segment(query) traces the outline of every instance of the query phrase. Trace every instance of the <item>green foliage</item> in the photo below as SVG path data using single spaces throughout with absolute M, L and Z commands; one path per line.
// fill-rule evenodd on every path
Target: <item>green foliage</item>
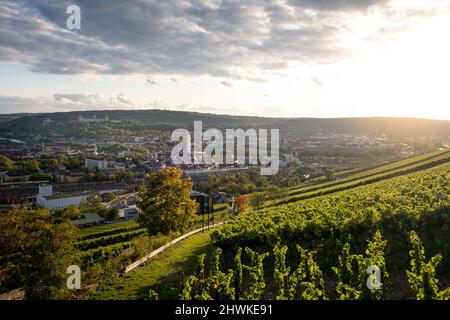
M 87 228 L 83 228 L 79 230 L 79 234 L 78 239 L 79 241 L 102 236 L 109 235 L 126 231 L 130 231 L 135 230 L 141 228 L 135 221 L 131 220 L 123 222 L 110 224 L 106 224 Z
M 20 287 L 25 290 L 27 299 L 54 299 L 67 297 L 67 292 L 65 288 L 67 267 L 75 263 L 75 257 L 76 251 L 73 246 L 76 234 L 76 228 L 68 221 L 55 216 L 47 209 L 32 210 L 27 208 L 13 210 L 3 214 L 0 222 L 0 293 Z
M 0 156 L 0 171 L 12 171 L 14 168 L 14 164 L 7 156 L 1 155 Z
M 300 261 L 297 268 L 289 278 L 289 293 L 288 298 L 293 299 L 297 298 L 307 300 L 321 300 L 326 299 L 323 276 L 321 271 L 314 259 L 315 252 L 308 251 L 297 245 L 297 250 L 300 255 Z
M 333 170 L 330 169 L 325 171 L 324 175 L 327 181 L 331 181 L 335 179 L 335 174 L 334 170 Z
M 145 233 L 147 231 L 144 229 L 136 229 L 138 230 L 127 231 L 110 235 L 103 236 L 85 240 L 80 241 L 76 243 L 76 247 L 81 250 L 86 250 L 94 248 L 101 246 L 104 246 L 122 242 L 126 242 L 136 237 Z
M 250 203 L 251 207 L 256 209 L 260 207 L 266 199 L 264 194 L 262 193 L 253 193 L 250 197 Z
M 245 252 L 248 256 L 250 260 L 250 265 L 243 265 L 243 270 L 247 271 L 249 275 L 249 287 L 245 295 L 244 294 L 244 299 L 249 300 L 257 300 L 261 299 L 264 291 L 265 286 L 264 273 L 263 262 L 264 258 L 268 255 L 267 253 L 263 254 L 259 254 L 248 248 L 245 248 Z
M 270 254 L 266 253 L 260 254 L 248 248 L 244 250 L 249 262 L 248 266 L 241 263 L 242 248 L 238 248 L 234 261 L 235 265 L 234 270 L 230 270 L 226 273 L 220 272 L 220 263 L 221 249 L 217 248 L 214 253 L 213 263 L 209 277 L 205 278 L 204 260 L 206 255 L 200 255 L 198 264 L 195 272 L 185 280 L 181 296 L 182 300 L 197 299 L 202 300 L 206 299 L 249 300 L 258 300 L 263 299 L 266 287 L 264 265 L 264 259 Z M 286 266 L 286 257 L 287 247 L 278 245 L 273 250 L 276 262 L 273 276 L 277 285 L 277 294 L 276 299 L 292 299 L 297 298 L 310 300 L 317 299 L 326 299 L 325 295 L 323 275 L 313 258 L 315 252 L 309 252 L 298 246 L 297 249 L 300 254 L 300 262 L 298 268 L 293 274 L 289 275 L 290 268 Z M 246 290 L 243 290 L 244 278 Z
M 234 259 L 235 264 L 235 268 L 233 273 L 234 279 L 235 299 L 238 300 L 241 298 L 242 290 L 243 269 L 242 261 L 241 260 L 242 248 L 238 248 L 236 255 Z
M 263 250 L 270 250 L 276 242 L 297 243 L 303 246 L 312 244 L 318 248 L 318 259 L 328 261 L 328 265 L 340 255 L 335 249 L 347 241 L 347 235 L 352 235 L 353 243 L 360 244 L 371 238 L 376 229 L 382 231 L 387 240 L 396 239 L 391 244 L 392 253 L 398 259 L 393 261 L 398 268 L 406 263 L 407 241 L 398 236 L 412 230 L 422 229 L 427 241 L 435 242 L 436 250 L 450 254 L 448 247 L 448 233 L 444 228 L 450 224 L 449 212 L 442 209 L 449 207 L 448 183 L 450 175 L 450 165 L 446 164 L 436 168 L 345 191 L 278 206 L 245 212 L 235 217 L 221 229 L 213 231 L 212 236 L 214 244 L 225 249 L 252 244 Z
M 53 181 L 53 177 L 49 174 L 41 173 L 36 173 L 38 174 L 34 174 L 29 177 L 29 181 Z
M 384 253 L 388 241 L 382 239 L 381 233 L 377 230 L 372 239 L 368 241 L 367 249 L 365 250 L 364 255 L 358 254 L 350 254 L 350 244 L 346 243 L 343 247 L 342 253 L 338 259 L 338 266 L 332 268 L 338 279 L 337 291 L 340 299 L 345 300 L 363 299 L 364 300 L 375 300 L 384 298 L 387 288 L 386 283 L 389 276 L 386 267 Z M 381 277 L 378 284 L 375 278 L 369 278 L 370 274 L 368 272 L 369 268 L 377 268 Z M 368 281 L 371 281 L 373 287 L 371 290 L 368 286 Z
M 149 295 L 148 299 L 151 300 L 159 300 L 159 296 L 157 292 L 151 289 L 149 291 L 148 297 Z
M 159 233 L 166 234 L 173 231 L 179 231 L 183 232 L 187 227 L 195 221 L 197 208 L 197 203 L 190 199 L 190 192 L 192 187 L 192 183 L 190 179 L 182 179 L 182 170 L 175 168 L 167 168 L 158 173 L 146 176 L 146 186 L 140 193 L 140 199 L 138 203 L 141 212 L 138 218 L 138 223 L 143 227 L 147 228 L 149 234 L 152 235 Z
M 332 268 L 334 272 L 338 278 L 338 282 L 336 290 L 338 292 L 340 300 L 348 300 L 359 299 L 360 295 L 358 288 L 359 285 L 357 277 L 357 264 L 360 256 L 350 254 L 350 244 L 346 243 L 343 247 L 342 253 L 338 259 L 338 267 L 334 267 Z
M 106 260 L 112 257 L 117 256 L 123 252 L 123 250 L 131 247 L 133 243 L 129 242 L 122 242 L 87 250 L 80 253 L 79 256 L 79 260 L 81 261 L 81 265 L 86 266 L 84 265 L 89 265 L 97 262 Z
M 275 260 L 274 267 L 274 279 L 277 286 L 277 291 L 276 300 L 284 300 L 288 298 L 287 294 L 288 288 L 287 290 L 289 271 L 290 273 L 290 268 L 286 266 L 286 253 L 288 249 L 287 246 L 276 245 L 273 250 Z
M 57 209 L 54 214 L 59 217 L 71 220 L 81 219 L 81 213 L 79 209 L 76 205 L 71 205 L 66 208 Z
M 385 251 L 387 244 L 387 240 L 383 240 L 382 236 L 380 231 L 376 231 L 372 239 L 373 240 L 368 241 L 367 249 L 365 250 L 365 254 L 359 262 L 360 263 L 360 267 L 359 271 L 361 280 L 362 282 L 368 276 L 367 271 L 370 266 L 376 266 L 379 270 L 381 278 L 380 281 L 380 289 L 369 289 L 367 285 L 362 283 L 361 294 L 361 299 L 370 299 L 379 300 L 384 298 L 387 290 L 387 286 L 389 275 L 387 271 L 385 259 Z M 372 282 L 372 284 L 377 285 L 377 284 Z
M 108 210 L 106 216 L 104 217 L 108 220 L 114 220 L 118 218 L 119 218 L 119 209 L 114 207 Z
M 438 284 L 438 280 L 436 277 L 436 269 L 443 257 L 439 254 L 434 256 L 428 261 L 426 261 L 425 250 L 416 232 L 412 231 L 409 236 L 411 245 L 412 247 L 409 253 L 411 258 L 410 265 L 410 270 L 407 270 L 408 281 L 418 300 L 443 300 L 441 299 L 450 300 L 450 288 L 442 291 L 439 290 Z

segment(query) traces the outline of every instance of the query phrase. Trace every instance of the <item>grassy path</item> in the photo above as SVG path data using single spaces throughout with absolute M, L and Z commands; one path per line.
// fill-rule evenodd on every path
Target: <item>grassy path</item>
M 192 236 L 174 245 L 143 266 L 129 273 L 109 284 L 99 287 L 97 291 L 92 298 L 100 300 L 141 300 L 147 298 L 149 289 L 157 290 L 160 299 L 176 299 L 179 292 L 180 284 L 182 277 L 182 272 L 189 272 L 193 270 L 196 264 L 198 255 L 207 252 L 211 250 L 210 232 L 204 232 Z

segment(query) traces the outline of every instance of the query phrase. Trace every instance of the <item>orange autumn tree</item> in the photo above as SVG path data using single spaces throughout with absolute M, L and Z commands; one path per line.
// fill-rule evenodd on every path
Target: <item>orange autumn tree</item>
M 138 223 L 147 229 L 149 234 L 153 235 L 158 233 L 165 234 L 175 231 L 183 232 L 196 218 L 197 204 L 195 201 L 190 199 L 190 192 L 192 188 L 192 182 L 190 178 L 182 179 L 182 170 L 176 168 L 166 168 L 155 174 L 146 175 L 145 180 L 145 187 L 142 188 L 139 194 L 138 206 L 141 210 L 138 219 Z
M 238 212 L 239 212 L 243 211 L 249 207 L 249 197 L 246 195 L 240 195 L 236 197 L 235 202 L 235 206 Z

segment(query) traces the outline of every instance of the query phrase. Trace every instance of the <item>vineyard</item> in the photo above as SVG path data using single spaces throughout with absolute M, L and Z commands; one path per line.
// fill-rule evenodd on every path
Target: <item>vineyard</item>
M 378 166 L 361 172 L 357 171 L 336 181 L 327 182 L 318 184 L 313 181 L 312 185 L 308 184 L 297 187 L 290 188 L 288 192 L 289 196 L 285 198 L 267 202 L 263 207 L 275 206 L 291 202 L 302 200 L 349 189 L 360 186 L 369 184 L 388 179 L 427 169 L 450 161 L 450 150 L 444 150 L 426 154 L 396 162 Z
M 95 264 L 107 262 L 109 259 L 120 256 L 121 260 L 121 265 L 124 266 L 139 258 L 143 255 L 176 238 L 179 234 L 175 233 L 164 236 L 157 236 L 149 237 L 145 228 L 142 228 L 136 221 L 126 221 L 98 226 L 89 228 L 81 229 L 75 246 L 80 252 L 78 256 L 82 266 L 92 266 Z M 221 221 L 228 208 L 228 205 L 216 205 L 214 217 L 211 214 L 209 223 L 212 224 L 213 220 L 217 222 Z M 199 216 L 194 224 L 190 226 L 189 230 L 200 227 L 204 224 L 208 224 L 208 220 L 204 216 Z M 139 251 L 139 247 L 144 247 L 140 250 Z
M 289 189 L 285 198 L 267 202 L 259 209 L 246 210 L 232 218 L 228 224 L 211 232 L 212 248 L 209 255 L 194 253 L 195 246 L 187 240 L 177 249 L 144 267 L 104 286 L 95 298 L 107 297 L 149 299 L 162 298 L 201 299 L 314 299 L 449 299 L 450 245 L 450 152 L 444 150 L 363 170 L 354 170 L 342 175 L 339 180 L 305 185 Z M 117 246 L 127 246 L 127 237 L 139 236 L 140 228 L 131 224 L 113 231 L 106 229 L 80 236 L 79 247 L 88 248 L 85 252 L 95 252 L 97 243 L 108 243 L 112 251 Z M 176 255 L 181 255 L 183 245 L 193 251 L 186 263 L 177 263 Z M 380 279 L 370 278 L 367 268 L 378 268 Z M 367 285 L 369 279 L 376 289 L 369 289 Z M 197 267 L 193 266 L 192 259 L 198 260 Z M 147 285 L 146 278 L 154 280 Z M 164 269 L 169 265 L 171 270 Z M 170 282 L 170 290 L 166 287 Z
M 450 174 L 450 165 L 447 160 L 448 154 L 442 153 L 431 159 L 425 158 L 424 160 L 389 171 L 394 177 L 365 185 L 359 184 L 343 191 L 334 190 L 331 194 L 311 197 L 301 201 L 290 199 L 281 204 L 243 213 L 234 218 L 228 225 L 212 233 L 213 244 L 225 253 L 233 252 L 240 247 L 248 247 L 258 252 L 267 252 L 280 243 L 290 244 L 293 250 L 297 244 L 306 250 L 315 251 L 315 258 L 325 277 L 331 281 L 338 281 L 335 272 L 337 263 L 342 260 L 342 250 L 344 243 L 356 254 L 364 254 L 366 242 L 378 231 L 382 233 L 387 242 L 384 252 L 386 269 L 397 276 L 394 282 L 406 277 L 406 270 L 411 262 L 409 256 L 411 231 L 415 231 L 421 237 L 425 250 L 432 255 L 439 255 L 430 264 L 436 266 L 439 259 L 438 275 L 446 275 L 450 270 L 450 188 L 449 184 Z M 395 176 L 398 171 L 411 170 L 412 173 Z M 399 290 L 405 284 L 393 283 L 393 287 Z M 269 268 L 276 262 L 272 259 L 268 264 Z M 429 169 L 422 169 L 430 166 L 435 166 Z
M 218 247 L 214 252 L 210 269 L 208 276 L 205 267 L 205 254 L 200 255 L 195 272 L 184 281 L 181 296 L 181 300 L 210 300 L 214 299 L 225 300 L 256 300 L 265 299 L 288 300 L 325 300 L 329 299 L 352 300 L 376 300 L 390 298 L 391 284 L 385 261 L 385 249 L 388 242 L 382 238 L 381 234 L 378 230 L 368 242 L 367 247 L 363 254 L 355 254 L 350 251 L 350 244 L 346 243 L 343 247 L 336 266 L 332 268 L 336 279 L 334 283 L 326 285 L 324 274 L 315 260 L 315 252 L 306 250 L 297 244 L 297 262 L 292 272 L 287 262 L 288 246 L 276 245 L 271 252 L 258 253 L 247 247 L 243 250 L 238 248 L 234 260 L 234 265 L 225 272 L 221 271 L 221 266 L 224 262 L 221 258 L 222 250 Z M 424 248 L 417 234 L 413 230 L 409 235 L 410 250 L 409 251 L 410 265 L 406 272 L 408 288 L 416 299 L 421 300 L 427 299 L 450 300 L 450 288 L 439 289 L 439 281 L 436 276 L 436 270 L 443 256 L 437 255 L 427 259 Z M 273 267 L 269 276 L 264 261 L 269 257 L 273 257 Z M 149 298 L 154 299 L 158 298 L 157 292 L 149 291 Z M 379 274 L 378 278 L 371 272 L 375 269 Z M 247 262 L 243 262 L 244 252 Z
M 350 234 L 354 245 L 362 244 L 375 230 L 383 230 L 385 234 L 393 237 L 405 244 L 406 232 L 417 229 L 426 236 L 424 240 L 438 245 L 440 250 L 448 251 L 447 242 L 450 210 L 449 188 L 450 164 L 445 164 L 435 168 L 344 191 L 278 206 L 245 213 L 238 216 L 225 227 L 212 233 L 215 245 L 226 247 L 233 247 L 249 245 L 260 248 L 270 247 L 279 242 L 303 243 L 315 247 L 320 246 L 327 252 L 326 256 L 331 257 L 338 242 L 345 242 Z
M 321 188 L 332 185 L 332 184 L 348 182 L 354 180 L 371 176 L 377 174 L 385 173 L 394 170 L 425 163 L 435 160 L 443 156 L 450 156 L 450 150 L 445 149 L 415 156 L 401 160 L 378 165 L 337 172 L 334 176 L 340 180 L 333 182 L 327 182 L 323 176 L 315 179 L 310 180 L 308 184 L 289 188 L 291 194 L 296 193 L 299 191 L 311 191 L 317 184 Z

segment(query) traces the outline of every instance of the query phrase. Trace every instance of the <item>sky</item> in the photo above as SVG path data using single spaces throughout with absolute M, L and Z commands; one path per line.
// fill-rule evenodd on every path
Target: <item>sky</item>
M 416 117 L 450 120 L 450 0 L 141 0 L 14 0 L 0 0 L 0 113 L 73 111 L 117 109 L 164 109 L 239 115 L 289 117 L 356 117 L 371 116 Z M 67 29 L 67 8 L 75 3 L 81 9 L 80 30 Z

